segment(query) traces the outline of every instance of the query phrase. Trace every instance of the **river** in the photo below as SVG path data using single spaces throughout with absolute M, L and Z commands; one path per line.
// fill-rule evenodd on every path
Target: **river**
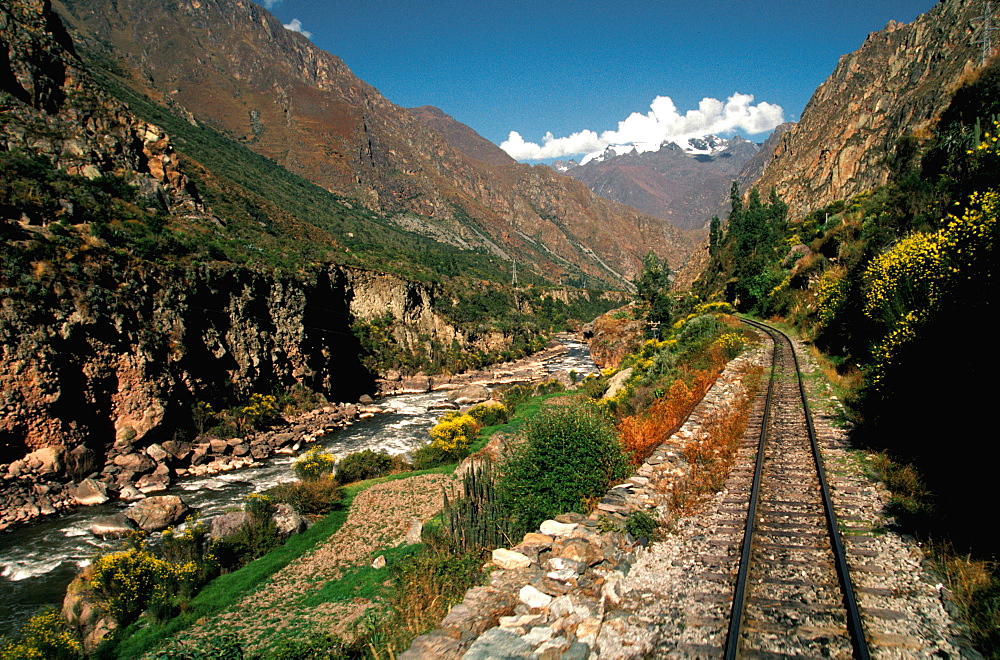
M 80 568 L 87 565 L 96 553 L 115 546 L 118 541 L 103 541 L 87 532 L 94 519 L 116 513 L 126 504 L 110 502 L 104 505 L 80 508 L 68 514 L 46 518 L 38 522 L 3 534 L 0 538 L 0 635 L 15 630 L 42 606 L 60 605 L 66 587 Z M 377 402 L 390 411 L 357 422 L 349 427 L 322 437 L 318 442 L 336 457 L 365 449 L 397 454 L 405 453 L 428 441 L 428 430 L 443 413 L 428 407 L 445 399 L 447 391 L 391 396 Z M 280 482 L 294 480 L 292 464 L 296 457 L 278 455 L 259 465 L 221 474 L 180 480 L 163 494 L 178 494 L 205 519 L 240 505 L 247 494 L 264 490 Z M 582 375 L 597 370 L 585 344 L 561 338 L 568 351 L 545 365 L 546 372 L 573 370 Z

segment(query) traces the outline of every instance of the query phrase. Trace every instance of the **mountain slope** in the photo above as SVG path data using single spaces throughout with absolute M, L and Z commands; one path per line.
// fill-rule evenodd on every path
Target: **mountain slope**
M 766 193 L 773 187 L 789 205 L 793 218 L 808 211 L 886 183 L 896 159 L 907 159 L 913 155 L 905 144 L 906 137 L 928 138 L 930 129 L 950 101 L 951 95 L 978 62 L 981 48 L 973 43 L 982 3 L 969 0 L 944 0 L 909 25 L 891 22 L 881 31 L 872 33 L 858 50 L 843 56 L 831 76 L 816 90 L 795 128 L 785 134 L 757 185 Z
M 726 142 L 716 137 L 705 153 L 690 154 L 674 143 L 663 144 L 658 150 L 639 153 L 634 150 L 620 155 L 609 148 L 604 158 L 593 158 L 581 165 L 558 168 L 562 173 L 581 181 L 602 197 L 632 206 L 683 229 L 699 229 L 704 227 L 719 196 L 727 191 L 732 181 L 739 173 L 744 163 L 758 152 L 758 146 L 737 136 Z
M 253 3 L 227 0 L 151 0 L 72 0 L 55 6 L 72 26 L 80 51 L 117 74 L 124 83 L 195 122 L 207 124 L 326 189 L 360 201 L 371 209 L 390 214 L 403 226 L 439 240 L 528 263 L 552 279 L 623 286 L 638 272 L 640 258 L 650 248 L 678 263 L 686 257 L 691 241 L 661 222 L 604 202 L 584 189 L 537 172 L 530 166 L 483 161 L 463 154 L 440 133 L 354 76 L 339 58 L 315 48 L 304 36 L 285 30 L 274 17 Z

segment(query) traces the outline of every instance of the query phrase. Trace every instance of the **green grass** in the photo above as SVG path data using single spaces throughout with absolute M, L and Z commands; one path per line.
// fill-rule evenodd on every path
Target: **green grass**
M 457 468 L 456 462 L 429 469 L 384 476 L 343 486 L 343 498 L 335 510 L 303 533 L 292 537 L 282 546 L 242 568 L 213 580 L 192 599 L 184 612 L 161 624 L 143 622 L 135 624 L 124 630 L 113 650 L 114 657 L 125 659 L 138 658 L 156 648 L 170 638 L 202 620 L 213 616 L 234 606 L 294 560 L 304 555 L 338 531 L 346 520 L 355 497 L 363 491 L 375 485 L 425 474 L 450 474 Z M 388 574 L 385 569 L 373 569 L 367 561 L 365 565 L 347 570 L 340 579 L 329 581 L 303 601 L 303 606 L 312 607 L 328 602 L 346 602 L 356 597 L 371 598 L 381 594 Z M 472 447 L 473 453 L 485 446 L 491 436 L 499 431 L 514 434 L 552 398 L 574 394 L 562 392 L 536 396 L 519 405 L 508 423 L 482 428 Z M 421 546 L 411 545 L 373 551 L 371 558 L 384 554 L 388 566 L 416 553 Z
M 344 486 L 344 496 L 337 509 L 302 533 L 291 537 L 286 543 L 237 571 L 218 577 L 193 597 L 185 611 L 161 624 L 133 624 L 123 632 L 114 648 L 114 657 L 129 660 L 140 657 L 158 646 L 168 639 L 204 618 L 210 617 L 233 606 L 268 580 L 271 576 L 327 539 L 339 530 L 346 520 L 352 503 L 357 494 L 373 485 L 424 474 L 446 474 L 454 470 L 455 464 L 427 470 L 397 474 Z
M 320 588 L 312 592 L 300 602 L 303 607 L 310 608 L 326 603 L 335 602 L 349 602 L 355 598 L 374 599 L 385 593 L 386 587 L 385 583 L 389 578 L 391 567 L 406 558 L 416 554 L 421 550 L 422 544 L 415 544 L 373 551 L 364 565 L 353 567 L 347 570 L 337 579 L 328 581 Z M 386 559 L 386 566 L 378 569 L 372 567 L 370 563 L 380 555 Z

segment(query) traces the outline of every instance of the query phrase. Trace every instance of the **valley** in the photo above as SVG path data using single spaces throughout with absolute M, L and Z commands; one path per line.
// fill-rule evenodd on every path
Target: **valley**
M 995 272 L 1000 192 L 1000 62 L 991 46 L 992 4 L 978 0 L 942 0 L 907 24 L 893 20 L 823 70 L 826 78 L 797 113 L 741 90 L 688 111 L 658 90 L 648 113 L 632 112 L 613 130 L 552 128 L 538 144 L 510 129 L 507 142 L 459 120 L 458 82 L 440 98 L 394 103 L 329 51 L 280 0 L 5 0 L 0 3 L 0 651 L 0 658 L 245 658 L 744 657 L 780 653 L 805 657 L 999 657 L 997 546 L 983 513 L 997 456 L 986 418 L 997 359 L 978 329 L 998 300 Z M 572 82 L 550 77 L 579 63 L 558 58 L 516 73 L 494 63 L 495 81 L 536 78 L 553 97 Z M 462 34 L 416 49 L 409 26 L 383 47 L 402 67 L 462 43 Z M 470 69 L 487 53 L 512 63 L 521 35 L 506 32 L 462 52 Z M 702 68 L 738 49 L 719 43 L 689 64 Z M 348 46 L 358 37 L 346 23 L 333 31 Z M 760 480 L 762 514 L 749 512 Z M 511 108 L 493 96 L 495 118 Z

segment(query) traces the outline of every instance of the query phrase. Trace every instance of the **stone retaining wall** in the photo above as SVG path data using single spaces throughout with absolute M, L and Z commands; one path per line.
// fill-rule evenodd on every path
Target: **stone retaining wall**
M 565 514 L 543 523 L 538 531 L 529 533 L 514 548 L 495 550 L 488 584 L 470 589 L 461 603 L 453 607 L 437 629 L 415 639 L 400 659 L 477 658 L 586 658 L 598 655 L 597 640 L 607 615 L 621 598 L 621 586 L 635 561 L 644 553 L 645 539 L 635 539 L 620 530 L 628 514 L 642 510 L 662 519 L 667 516 L 670 487 L 687 474 L 688 467 L 681 448 L 703 436 L 703 422 L 719 407 L 747 395 L 741 379 L 747 365 L 761 360 L 764 351 L 759 350 L 733 359 L 679 431 L 663 443 L 629 480 L 609 490 L 591 515 Z

